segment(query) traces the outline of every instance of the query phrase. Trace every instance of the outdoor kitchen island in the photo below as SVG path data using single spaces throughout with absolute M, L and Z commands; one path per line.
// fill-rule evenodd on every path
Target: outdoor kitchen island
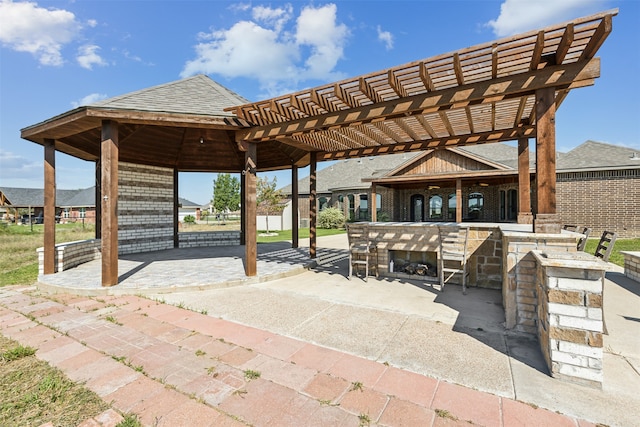
M 438 226 L 460 225 L 469 228 L 467 249 L 468 253 L 468 285 L 496 289 L 502 289 L 502 230 L 525 232 L 531 232 L 531 226 L 522 224 L 473 223 L 433 222 L 370 222 L 369 227 L 369 236 L 376 245 L 378 253 L 377 264 L 379 275 L 386 277 L 400 278 L 438 282 L 437 263 L 440 243 Z M 452 278 L 453 283 L 457 283 L 457 278 Z

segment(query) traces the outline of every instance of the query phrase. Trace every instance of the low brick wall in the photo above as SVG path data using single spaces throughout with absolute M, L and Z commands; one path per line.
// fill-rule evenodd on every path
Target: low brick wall
M 537 263 L 536 286 L 538 297 L 538 337 L 544 358 L 553 377 L 601 388 L 603 379 L 603 301 L 604 275 L 608 266 L 602 261 L 586 253 L 549 252 L 533 251 L 532 254 Z
M 60 272 L 92 260 L 101 258 L 101 239 L 91 239 L 87 240 L 61 243 L 55 245 L 54 257 L 55 263 L 55 272 Z M 44 248 L 41 247 L 37 249 L 39 265 L 39 275 L 44 274 Z
M 180 248 L 204 247 L 221 246 L 235 246 L 240 245 L 240 231 L 215 231 L 213 232 L 182 232 L 178 234 Z
M 633 280 L 640 282 L 640 252 L 628 251 L 620 251 L 624 256 L 624 268 L 625 276 Z

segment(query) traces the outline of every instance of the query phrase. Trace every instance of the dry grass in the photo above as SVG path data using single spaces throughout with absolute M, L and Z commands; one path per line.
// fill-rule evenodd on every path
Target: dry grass
M 38 274 L 38 259 L 36 249 L 43 246 L 44 238 L 44 225 L 37 225 L 29 226 L 0 224 L 0 273 L 0 286 L 13 285 L 28 285 L 34 283 Z M 93 225 L 71 224 L 57 224 L 55 241 L 59 243 L 80 240 L 95 238 L 95 230 Z
M 29 348 L 21 347 L 14 341 L 0 335 L 0 385 L 0 426 L 38 426 L 50 421 L 56 426 L 77 426 L 82 422 L 107 410 L 109 406 L 94 393 L 81 386 L 70 381 L 62 372 L 43 361 L 37 359 Z

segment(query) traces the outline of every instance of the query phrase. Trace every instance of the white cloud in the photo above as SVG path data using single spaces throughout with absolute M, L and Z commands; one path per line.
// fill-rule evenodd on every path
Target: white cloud
M 28 2 L 15 3 L 10 0 L 1 0 L 0 5 L 0 42 L 5 46 L 17 51 L 30 53 L 38 58 L 39 62 L 43 65 L 54 66 L 61 66 L 64 62 L 61 51 L 64 45 L 72 41 L 77 34 L 81 26 L 76 20 L 74 14 L 65 10 L 40 8 L 36 3 Z
M 515 34 L 571 19 L 586 13 L 598 11 L 605 2 L 604 0 L 594 0 L 586 2 L 582 0 L 505 0 L 502 4 L 500 10 L 500 15 L 495 20 L 491 20 L 485 24 L 491 28 L 496 36 L 501 37 Z
M 91 70 L 93 65 L 104 66 L 108 64 L 103 59 L 97 52 L 101 48 L 96 45 L 83 45 L 78 50 L 78 54 L 76 58 L 81 67 Z
M 107 95 L 105 94 L 96 93 L 92 93 L 76 101 L 72 101 L 71 104 L 73 108 L 77 108 L 77 107 L 89 105 L 99 101 L 107 98 Z
M 343 55 L 344 45 L 349 34 L 348 28 L 344 25 L 336 22 L 336 5 L 330 4 L 320 7 L 305 6 L 295 21 L 295 27 L 291 29 L 293 10 L 290 5 L 276 9 L 260 6 L 251 9 L 252 20 L 239 21 L 229 28 L 199 34 L 200 43 L 195 46 L 196 58 L 186 63 L 181 74 L 184 77 L 200 73 L 221 75 L 229 78 L 244 77 L 258 80 L 262 89 L 273 95 L 283 91 L 286 84 L 288 90 L 296 86 L 297 82 L 307 79 L 318 79 L 323 80 L 334 79 L 338 74 L 333 70 Z M 291 28 L 285 29 L 287 22 Z
M 393 48 L 394 42 L 394 38 L 392 34 L 388 31 L 383 31 L 379 25 L 377 28 L 378 40 L 384 43 L 386 50 L 390 50 Z

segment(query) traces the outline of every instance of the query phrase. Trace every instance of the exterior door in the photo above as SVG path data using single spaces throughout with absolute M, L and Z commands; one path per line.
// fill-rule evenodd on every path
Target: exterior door
M 411 196 L 410 207 L 410 222 L 424 222 L 424 195 L 415 194 Z

